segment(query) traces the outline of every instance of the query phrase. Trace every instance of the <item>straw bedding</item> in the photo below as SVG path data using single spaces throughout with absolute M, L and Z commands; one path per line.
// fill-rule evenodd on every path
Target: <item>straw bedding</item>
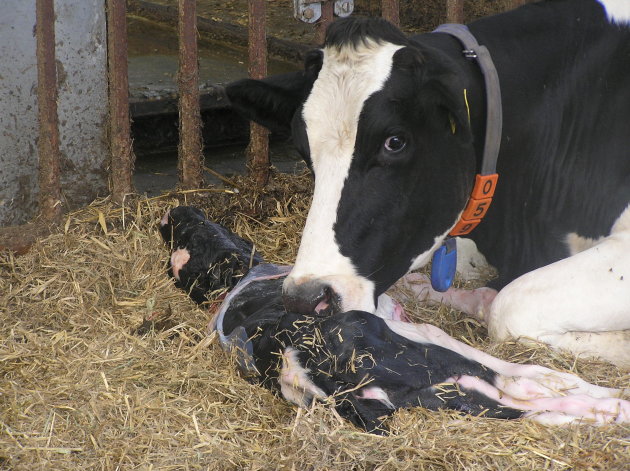
M 417 409 L 398 412 L 390 422 L 391 436 L 381 437 L 365 434 L 342 420 L 324 403 L 302 411 L 239 376 L 230 357 L 219 348 L 216 337 L 205 332 L 213 304 L 200 308 L 174 287 L 166 274 L 168 254 L 156 226 L 166 209 L 179 204 L 194 204 L 206 210 L 210 217 L 252 240 L 269 262 L 286 263 L 293 261 L 308 205 L 310 182 L 307 174 L 297 176 L 277 175 L 263 195 L 244 190 L 250 183 L 239 178 L 240 193 L 214 189 L 198 193 L 177 193 L 154 199 L 130 199 L 122 210 L 103 200 L 68 216 L 65 225 L 17 259 L 8 253 L 0 254 L 0 469 L 23 470 L 105 469 L 214 470 L 244 469 L 343 470 L 593 469 L 610 470 L 630 469 L 630 426 L 554 428 L 523 421 L 502 421 Z M 494 347 L 486 341 L 484 328 L 446 308 L 432 309 L 413 302 L 405 307 L 416 321 L 432 322 L 458 338 L 510 361 L 533 362 L 576 373 L 591 382 L 612 387 L 627 387 L 630 377 L 602 362 L 575 360 L 542 347 L 534 348 L 508 343 Z

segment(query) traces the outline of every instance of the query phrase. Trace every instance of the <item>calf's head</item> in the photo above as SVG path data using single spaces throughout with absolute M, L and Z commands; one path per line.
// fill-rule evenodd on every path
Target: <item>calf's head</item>
M 376 298 L 408 270 L 424 265 L 456 222 L 466 203 L 473 181 L 475 161 L 462 85 L 449 58 L 434 49 L 411 42 L 398 30 L 383 20 L 347 19 L 335 22 L 329 28 L 325 46 L 307 57 L 304 71 L 259 81 L 245 80 L 227 86 L 226 90 L 233 106 L 254 120 L 273 128 L 290 128 L 295 145 L 315 174 L 315 190 L 294 269 L 284 283 L 285 304 L 292 309 L 305 312 L 333 307 L 340 310 L 375 310 Z

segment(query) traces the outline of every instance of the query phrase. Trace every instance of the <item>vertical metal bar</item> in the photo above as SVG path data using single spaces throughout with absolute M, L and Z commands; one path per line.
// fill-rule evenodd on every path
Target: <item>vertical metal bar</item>
M 179 0 L 179 19 L 178 24 L 179 46 L 179 68 L 177 77 L 179 92 L 179 151 L 178 162 L 179 184 L 182 189 L 192 189 L 201 187 L 203 183 L 203 162 L 199 92 L 198 54 L 197 45 L 196 12 L 196 0 Z
M 263 79 L 267 74 L 266 16 L 265 0 L 248 0 L 248 21 L 249 25 L 248 38 L 248 52 L 249 56 L 248 65 L 249 76 L 254 79 Z M 246 151 L 248 169 L 258 188 L 262 188 L 268 181 L 270 168 L 268 134 L 267 129 L 251 121 L 250 126 L 250 141 Z
M 449 23 L 464 23 L 464 9 L 463 11 L 464 4 L 464 0 L 446 0 L 446 10 L 447 8 L 446 17 L 446 21 Z
M 38 82 L 37 88 L 39 129 L 38 149 L 39 159 L 39 204 L 40 216 L 45 221 L 50 222 L 59 221 L 61 214 L 60 154 L 60 144 L 58 124 L 57 103 L 58 94 L 55 52 L 55 17 L 53 0 L 36 0 L 36 47 Z
M 334 7 L 333 0 L 322 0 L 322 14 L 320 20 L 315 24 L 316 30 L 316 42 L 320 45 L 324 43 L 326 30 L 328 26 L 333 19 Z
M 107 0 L 108 65 L 109 73 L 109 106 L 110 128 L 111 170 L 110 176 L 112 197 L 115 202 L 122 203 L 126 195 L 134 192 L 132 177 L 135 156 L 133 152 L 130 131 L 130 124 L 128 94 L 127 34 L 126 15 L 126 0 Z
M 381 7 L 381 13 L 383 18 L 389 21 L 393 24 L 398 27 L 400 26 L 399 5 L 399 0 L 382 0 Z

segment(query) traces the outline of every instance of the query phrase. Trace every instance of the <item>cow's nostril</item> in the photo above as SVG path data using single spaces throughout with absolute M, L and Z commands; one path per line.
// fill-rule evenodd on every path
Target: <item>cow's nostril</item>
M 284 306 L 287 311 L 308 315 L 329 315 L 338 311 L 339 302 L 338 297 L 332 288 L 328 285 L 315 280 L 303 283 L 298 285 L 294 283 L 285 283 L 283 295 Z

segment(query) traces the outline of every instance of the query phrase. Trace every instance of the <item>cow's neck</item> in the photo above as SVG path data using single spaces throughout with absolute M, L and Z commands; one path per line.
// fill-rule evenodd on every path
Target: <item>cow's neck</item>
M 476 158 L 476 172 L 481 170 L 486 128 L 486 99 L 484 78 L 478 65 L 474 60 L 468 59 L 462 54 L 463 47 L 459 40 L 449 34 L 439 34 L 429 33 L 413 37 L 411 42 L 418 42 L 435 48 L 452 58 L 451 64 L 458 69 L 454 71 L 462 78 L 462 84 L 465 89 L 466 96 L 470 118 L 470 124 Z M 474 173 L 469 178 L 474 179 Z M 465 90 L 460 90 L 463 95 Z
M 574 70 L 578 59 L 590 53 L 586 48 L 592 48 L 594 36 L 604 31 L 606 25 L 601 22 L 602 8 L 597 1 L 580 0 L 576 1 L 561 1 L 530 5 L 498 15 L 481 19 L 470 24 L 469 28 L 479 42 L 487 47 L 497 68 L 502 86 L 509 87 L 504 94 L 504 109 L 514 109 L 525 96 L 530 101 L 541 94 L 541 90 L 554 85 L 548 82 L 549 77 L 562 77 Z M 484 80 L 476 63 L 462 56 L 462 47 L 458 39 L 440 34 L 423 34 L 412 39 L 438 48 L 452 57 L 466 83 L 471 116 L 471 125 L 479 169 L 484 145 L 486 112 Z M 506 118 L 506 132 L 512 132 L 511 126 L 521 127 L 524 117 L 516 112 L 511 114 L 518 117 L 518 122 L 511 122 Z

